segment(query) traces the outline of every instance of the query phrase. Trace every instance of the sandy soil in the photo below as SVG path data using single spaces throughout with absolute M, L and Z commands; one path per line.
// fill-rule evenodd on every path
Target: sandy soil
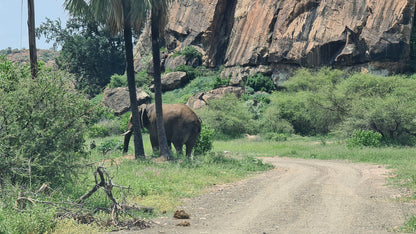
M 236 183 L 218 186 L 203 196 L 185 201 L 182 207 L 192 217 L 188 220 L 191 226 L 185 227 L 175 226 L 181 221 L 172 217 L 164 217 L 156 219 L 152 228 L 134 233 L 332 233 L 387 233 L 397 231 L 398 227 L 403 225 L 409 215 L 416 213 L 415 204 L 411 203 L 398 202 L 396 198 L 401 195 L 399 191 L 386 185 L 387 170 L 384 166 L 364 164 L 356 164 L 339 161 L 308 160 L 276 157 L 272 158 L 263 158 L 264 161 L 275 165 L 275 169 Z

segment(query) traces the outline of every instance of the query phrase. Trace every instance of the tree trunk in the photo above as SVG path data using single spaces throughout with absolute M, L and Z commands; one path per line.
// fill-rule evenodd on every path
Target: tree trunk
M 132 119 L 134 139 L 135 158 L 137 159 L 145 157 L 144 151 L 139 118 L 138 103 L 137 101 L 136 88 L 134 73 L 133 49 L 132 42 L 132 30 L 129 22 L 125 16 L 124 25 L 124 38 L 125 42 L 126 64 L 126 69 L 130 100 L 130 105 L 132 113 Z M 124 14 L 127 14 L 126 10 Z
M 163 119 L 162 100 L 161 75 L 160 60 L 160 48 L 159 39 L 160 17 L 160 11 L 152 7 L 151 18 L 151 29 L 152 45 L 152 49 L 154 72 L 154 76 L 155 98 L 156 116 L 158 139 L 159 141 L 160 155 L 167 158 L 168 160 L 173 159 L 169 151 L 164 125 Z
M 30 61 L 31 73 L 32 77 L 34 80 L 37 76 L 37 69 L 38 71 L 37 62 L 37 51 L 36 47 L 35 28 L 35 23 L 34 0 L 28 0 L 28 19 L 27 24 L 28 24 L 29 44 Z

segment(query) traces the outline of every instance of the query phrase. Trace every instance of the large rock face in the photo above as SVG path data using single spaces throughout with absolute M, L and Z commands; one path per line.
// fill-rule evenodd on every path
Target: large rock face
M 125 113 L 130 110 L 130 101 L 129 92 L 127 87 L 117 87 L 119 88 L 111 89 L 105 89 L 104 93 L 103 104 L 114 111 L 115 115 L 121 115 Z M 139 105 L 146 103 L 150 103 L 151 99 L 151 97 L 145 92 L 140 88 L 136 88 L 136 93 L 138 104 Z
M 330 66 L 350 66 L 359 64 L 392 62 L 402 64 L 409 58 L 411 35 L 415 9 L 415 0 L 180 0 L 174 2 L 171 8 L 165 37 L 166 45 L 169 50 L 177 50 L 189 45 L 195 45 L 201 47 L 206 53 L 203 59 L 206 66 L 217 66 L 223 64 L 227 67 L 240 66 L 277 65 L 286 64 L 309 67 Z M 143 39 L 149 36 L 142 34 Z M 139 39 L 139 44 L 143 44 Z

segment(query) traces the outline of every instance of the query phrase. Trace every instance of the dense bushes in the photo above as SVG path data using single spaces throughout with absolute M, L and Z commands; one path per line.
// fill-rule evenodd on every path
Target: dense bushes
M 380 142 L 390 144 L 412 145 L 416 144 L 416 127 L 414 101 L 416 97 L 416 80 L 405 76 L 396 76 L 384 77 L 362 73 L 350 74 L 337 70 L 325 68 L 318 71 L 303 69 L 298 70 L 295 75 L 283 84 L 284 90 L 270 94 L 263 92 L 254 92 L 262 89 L 246 86 L 248 93 L 238 100 L 234 97 L 228 96 L 220 100 L 214 100 L 200 113 L 205 122 L 215 130 L 217 134 L 235 137 L 244 133 L 261 133 L 265 138 L 279 140 L 292 133 L 303 135 L 325 135 L 331 133 L 339 133 L 346 137 L 357 136 L 357 131 L 368 131 L 381 136 Z
M 377 132 L 381 135 L 384 142 L 403 144 L 414 144 L 416 130 L 414 100 L 416 100 L 416 81 L 402 76 L 381 77 L 375 75 L 358 73 L 350 76 L 337 70 L 323 69 L 317 72 L 302 69 L 298 71 L 294 77 L 284 84 L 287 89 L 285 93 L 273 94 L 274 105 L 271 106 L 280 118 L 288 121 L 293 127 L 296 133 L 305 135 L 326 134 L 332 131 L 341 132 L 348 136 L 353 134 L 354 130 L 366 130 Z
M 198 111 L 199 116 L 206 122 L 208 126 L 214 129 L 217 136 L 223 135 L 228 136 L 235 137 L 243 134 L 244 133 L 251 133 L 255 130 L 253 126 L 253 114 L 248 111 L 243 102 L 239 101 L 235 95 L 227 95 L 222 98 L 210 100 L 207 106 L 203 108 Z
M 0 88 L 0 183 L 10 182 L 14 184 L 26 185 L 47 182 L 54 184 L 60 184 L 69 179 L 74 170 L 74 166 L 85 153 L 84 148 L 84 133 L 86 132 L 89 116 L 93 110 L 89 102 L 81 95 L 74 90 L 67 73 L 47 70 L 41 68 L 37 79 L 32 79 L 28 74 L 18 75 L 11 75 L 12 79 L 2 79 L 10 74 L 22 74 L 17 71 L 0 70 L 0 76 L 3 81 Z M 10 69 L 22 69 L 17 66 Z

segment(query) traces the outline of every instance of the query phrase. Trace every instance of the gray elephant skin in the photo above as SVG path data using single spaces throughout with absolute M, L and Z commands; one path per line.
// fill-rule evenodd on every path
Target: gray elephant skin
M 201 121 L 194 111 L 184 104 L 163 104 L 163 118 L 165 130 L 169 148 L 171 148 L 172 142 L 178 154 L 182 155 L 182 149 L 183 145 L 186 145 L 186 155 L 190 156 L 193 148 L 201 132 Z M 149 130 L 150 139 L 153 151 L 159 150 L 159 144 L 156 123 L 156 110 L 154 104 L 143 104 L 138 107 L 139 109 L 140 120 L 141 126 Z M 133 132 L 132 117 L 131 115 L 127 126 L 127 130 L 124 134 L 124 145 L 123 152 L 127 154 L 130 139 Z

